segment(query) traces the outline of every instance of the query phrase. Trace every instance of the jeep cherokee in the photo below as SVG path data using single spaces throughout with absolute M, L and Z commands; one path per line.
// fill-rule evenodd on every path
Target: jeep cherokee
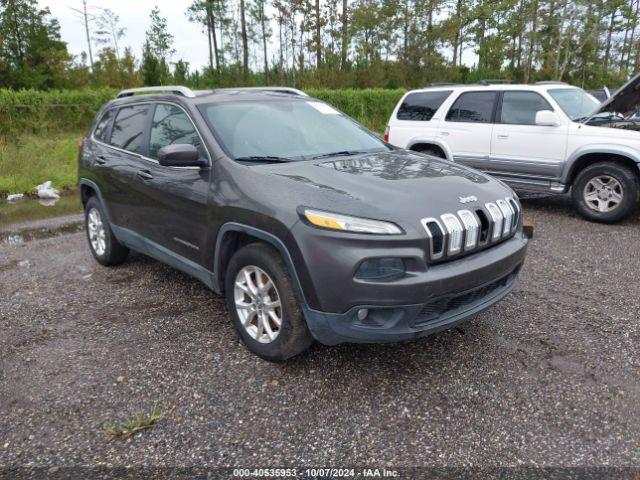
M 396 146 L 432 154 L 489 173 L 521 191 L 571 193 L 575 208 L 587 219 L 607 223 L 617 222 L 631 214 L 636 208 L 640 192 L 640 123 L 636 117 L 640 98 L 637 88 L 640 84 L 638 75 L 602 104 L 584 90 L 559 82 L 541 82 L 531 85 L 497 84 L 488 82 L 474 85 L 442 85 L 408 92 L 399 102 L 392 114 L 387 127 L 386 139 Z
M 502 299 L 512 288 L 524 259 L 527 242 L 522 230 L 521 206 L 515 194 L 504 184 L 464 166 L 391 146 L 344 114 L 298 90 L 284 88 L 228 89 L 195 92 L 183 87 L 156 87 L 123 91 L 100 110 L 88 135 L 80 142 L 79 175 L 89 248 L 96 261 L 106 266 L 122 263 L 131 248 L 190 274 L 224 296 L 232 322 L 249 349 L 267 360 L 280 361 L 304 351 L 315 339 L 329 346 L 343 342 L 380 342 L 405 340 L 451 327 Z

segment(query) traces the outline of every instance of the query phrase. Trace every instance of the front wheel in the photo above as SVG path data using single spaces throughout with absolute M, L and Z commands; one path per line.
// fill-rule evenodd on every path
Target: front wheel
M 588 220 L 604 223 L 615 223 L 629 216 L 636 209 L 639 189 L 637 175 L 626 166 L 615 163 L 603 162 L 588 166 L 578 174 L 572 188 L 573 203 L 580 214 Z
M 288 271 L 278 252 L 268 245 L 260 243 L 253 243 L 242 248 L 233 255 L 227 268 L 225 280 L 225 294 L 227 306 L 231 319 L 243 342 L 252 352 L 269 361 L 283 361 L 304 351 L 313 343 L 313 338 L 308 328 L 301 309 Z

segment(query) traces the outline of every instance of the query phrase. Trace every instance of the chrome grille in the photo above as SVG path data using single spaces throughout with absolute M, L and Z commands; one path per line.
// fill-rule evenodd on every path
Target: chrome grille
M 512 225 L 512 228 L 514 231 L 518 224 L 521 212 L 519 204 L 511 197 L 507 197 L 506 199 L 508 203 L 511 207 L 514 213 Z
M 445 232 L 437 219 L 433 218 L 426 218 L 421 221 L 429 238 L 429 248 L 430 258 L 434 260 L 441 258 L 443 256 L 444 250 Z
M 491 235 L 491 241 L 497 240 L 501 237 L 502 233 L 503 223 L 503 217 L 501 211 L 498 206 L 494 203 L 486 203 L 485 207 L 489 213 L 491 220 L 492 224 Z
M 505 200 L 500 199 L 496 201 L 497 206 L 499 207 L 503 217 L 503 222 L 502 237 L 510 233 L 512 226 L 513 211 L 509 205 Z
M 449 256 L 460 252 L 462 248 L 462 244 L 465 230 L 462 224 L 456 215 L 449 213 L 447 213 L 440 216 L 442 220 L 449 238 L 447 245 L 447 252 Z
M 470 250 L 476 247 L 478 240 L 479 226 L 479 222 L 471 211 L 467 210 L 460 210 L 457 212 L 464 225 L 466 233 L 465 236 L 465 242 L 464 247 L 465 251 Z
M 511 236 L 519 225 L 521 210 L 517 201 L 512 197 L 506 197 L 485 204 L 483 208 L 479 208 L 475 210 L 462 209 L 455 213 L 444 213 L 438 218 L 428 218 L 422 219 L 422 223 L 427 233 L 429 258 L 434 261 L 449 257 L 458 256 L 462 253 L 470 253 L 489 244 L 497 243 Z

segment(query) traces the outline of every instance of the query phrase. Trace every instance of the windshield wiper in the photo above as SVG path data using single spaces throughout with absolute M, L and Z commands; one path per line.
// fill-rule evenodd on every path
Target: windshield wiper
M 336 156 L 352 156 L 354 155 L 366 153 L 367 152 L 358 151 L 354 151 L 344 150 L 346 151 L 341 151 L 324 154 L 318 155 L 311 157 L 314 159 L 326 158 Z
M 266 156 L 261 156 L 249 156 L 239 157 L 235 158 L 236 161 L 259 162 L 269 162 L 280 163 L 289 162 L 293 160 L 285 157 L 272 156 L 264 155 Z

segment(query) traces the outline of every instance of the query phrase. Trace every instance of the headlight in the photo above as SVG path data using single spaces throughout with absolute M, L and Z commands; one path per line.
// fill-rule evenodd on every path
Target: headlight
M 323 228 L 348 232 L 393 235 L 401 234 L 402 230 L 396 225 L 392 223 L 381 221 L 361 218 L 309 209 L 305 209 L 304 214 L 307 220 L 314 225 Z

